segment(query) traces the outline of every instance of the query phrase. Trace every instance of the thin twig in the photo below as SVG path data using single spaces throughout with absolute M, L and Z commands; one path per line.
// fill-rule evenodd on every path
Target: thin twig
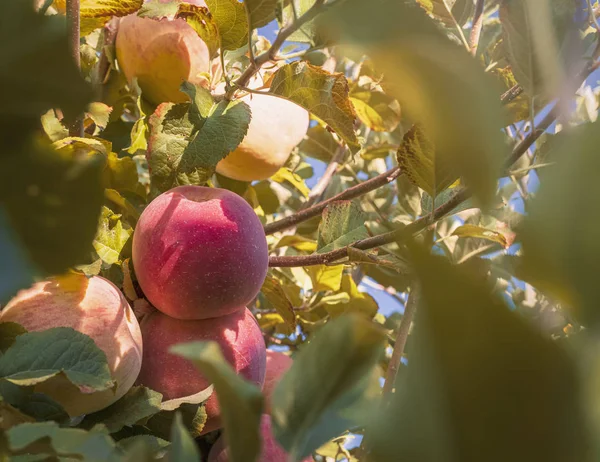
M 383 395 L 385 397 L 393 392 L 395 382 L 398 370 L 400 366 L 404 351 L 408 338 L 410 330 L 418 304 L 419 296 L 419 290 L 417 284 L 414 284 L 406 302 L 404 313 L 399 327 L 390 361 L 386 373 L 383 388 Z
M 477 0 L 469 40 L 471 55 L 476 56 L 481 33 L 483 24 L 484 16 L 484 0 Z
M 80 0 L 66 0 L 66 16 L 68 28 L 69 45 L 72 57 L 78 68 L 80 68 Z M 84 132 L 83 115 L 78 115 L 73 125 L 69 129 L 70 136 L 84 137 Z
M 395 180 L 401 174 L 401 170 L 398 166 L 393 168 L 356 186 L 351 187 L 331 198 L 316 204 L 308 208 L 289 216 L 268 224 L 264 228 L 265 234 L 269 235 L 286 229 L 294 226 L 313 217 L 320 215 L 327 205 L 335 201 L 344 200 L 349 200 L 365 194 L 389 183 Z
M 339 166 L 343 161 L 346 151 L 344 145 L 340 145 L 320 179 L 310 191 L 307 202 L 303 205 L 302 209 L 306 209 L 310 207 L 321 198 L 331 181 Z

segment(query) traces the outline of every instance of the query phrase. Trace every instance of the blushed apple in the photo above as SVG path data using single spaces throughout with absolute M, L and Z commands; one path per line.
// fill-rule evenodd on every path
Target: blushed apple
M 266 412 L 270 414 L 270 399 L 274 389 L 280 379 L 292 365 L 293 361 L 289 356 L 281 352 L 267 350 L 266 357 L 266 373 L 265 382 L 263 388 L 263 393 L 265 397 Z
M 141 371 L 137 383 L 146 386 L 163 394 L 163 399 L 168 400 L 193 395 L 207 388 L 211 384 L 190 361 L 169 352 L 170 347 L 180 343 L 199 341 L 214 341 L 218 343 L 225 358 L 239 375 L 261 387 L 264 383 L 266 368 L 266 350 L 261 331 L 252 313 L 247 308 L 228 315 L 209 319 L 190 321 L 177 320 L 157 311 L 143 317 L 141 321 L 141 328 L 144 341 L 144 354 Z M 213 393 L 205 405 L 208 418 L 203 434 L 220 427 L 218 399 L 217 395 Z
M 57 327 L 69 327 L 89 336 L 106 355 L 108 364 L 112 377 L 117 383 L 116 391 L 110 390 L 88 394 L 79 393 L 75 387 L 60 375 L 36 386 L 34 390 L 47 394 L 62 405 L 71 416 L 77 416 L 101 410 L 116 401 L 128 391 L 135 381 L 141 368 L 142 354 L 142 338 L 138 322 L 126 299 L 118 288 L 109 281 L 97 275 L 89 279 L 80 274 L 71 274 L 63 277 L 50 279 L 35 284 L 30 288 L 19 292 L 0 313 L 0 322 L 16 322 L 29 331 L 39 331 Z
M 224 189 L 195 186 L 180 186 L 161 194 L 146 207 L 135 228 L 133 240 L 133 262 L 138 281 L 150 303 L 165 314 L 178 319 L 202 319 L 225 315 L 243 309 L 259 293 L 268 269 L 268 249 L 262 225 L 250 205 L 238 195 Z

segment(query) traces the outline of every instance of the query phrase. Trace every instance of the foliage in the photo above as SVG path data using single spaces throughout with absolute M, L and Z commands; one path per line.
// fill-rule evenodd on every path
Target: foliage
M 318 462 L 347 461 L 598 460 L 600 423 L 597 284 L 600 218 L 598 88 L 596 74 L 599 45 L 596 1 L 526 0 L 206 0 L 205 7 L 176 0 L 81 0 L 80 70 L 70 55 L 65 0 L 32 1 L 4 0 L 0 8 L 1 105 L 0 110 L 0 306 L 36 279 L 72 271 L 109 278 L 135 306 L 145 300 L 130 265 L 132 237 L 141 212 L 156 195 L 182 184 L 227 188 L 247 200 L 265 227 L 271 267 L 252 309 L 269 348 L 289 350 L 294 360 L 268 399 L 275 437 L 294 462 L 311 456 Z M 2 460 L 201 461 L 223 430 L 231 460 L 253 462 L 261 451 L 259 423 L 266 404 L 260 389 L 234 374 L 215 343 L 194 342 L 175 346 L 171 351 L 193 362 L 214 385 L 187 398 L 165 401 L 160 393 L 137 385 L 109 408 L 74 419 L 38 386 L 59 377 L 83 394 L 116 388 L 104 353 L 85 335 L 65 327 L 30 333 L 15 323 L 0 323 L 0 453 Z M 181 82 L 189 102 L 151 105 L 135 81 L 128 82 L 115 58 L 113 20 L 130 13 L 158 21 L 183 20 L 208 44 L 212 61 L 204 86 Z M 268 179 L 244 183 L 216 174 L 216 164 L 240 145 L 254 120 L 250 107 L 239 98 L 253 92 L 287 100 L 311 112 L 310 129 L 285 164 Z M 214 392 L 222 410 L 223 429 L 204 435 L 207 415 L 204 404 Z M 265 26 L 278 29 L 275 38 L 266 38 Z M 408 296 L 417 308 L 413 323 Z

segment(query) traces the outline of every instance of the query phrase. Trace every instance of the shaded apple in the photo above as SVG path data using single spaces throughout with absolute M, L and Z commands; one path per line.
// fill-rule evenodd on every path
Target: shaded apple
M 202 319 L 225 315 L 242 309 L 259 293 L 268 269 L 268 249 L 262 225 L 251 207 L 240 196 L 223 189 L 194 186 L 180 186 L 160 195 L 149 204 L 141 215 L 134 232 L 133 243 L 133 262 L 138 281 L 150 303 L 163 313 L 178 319 Z
M 263 393 L 265 397 L 265 408 L 267 413 L 270 413 L 270 400 L 274 389 L 280 379 L 291 366 L 293 361 L 289 356 L 281 352 L 267 350 L 266 357 L 266 371 L 265 382 L 263 388 Z
M 260 455 L 256 462 L 284 462 L 288 460 L 288 455 L 284 449 L 276 441 L 272 431 L 271 417 L 264 413 L 261 418 L 260 429 L 262 440 L 262 447 Z M 220 436 L 211 449 L 207 462 L 229 462 L 229 458 L 224 436 Z M 307 457 L 301 462 L 313 462 L 313 457 Z
M 209 72 L 210 62 L 209 51 L 207 45 L 184 19 L 159 19 L 145 18 L 132 14 L 121 19 L 115 43 L 118 64 L 129 82 L 136 78 L 145 98 L 156 105 L 162 102 L 184 102 L 190 99 L 178 89 L 184 80 L 196 84 L 203 84 L 208 79 L 200 74 Z M 187 0 L 188 3 L 200 6 L 206 6 L 203 0 Z
M 163 394 L 163 399 L 168 400 L 193 395 L 207 388 L 211 384 L 190 361 L 169 352 L 170 347 L 180 343 L 199 341 L 214 341 L 218 343 L 225 358 L 239 375 L 261 387 L 264 383 L 266 367 L 266 350 L 261 331 L 252 313 L 247 308 L 229 315 L 208 319 L 192 321 L 177 320 L 156 311 L 142 318 L 141 327 L 144 343 L 144 354 L 141 371 L 137 383 L 146 386 Z M 220 427 L 218 398 L 214 392 L 206 403 L 208 419 L 203 434 Z
M 89 336 L 106 355 L 109 369 L 113 378 L 117 383 L 116 391 L 110 390 L 88 394 L 82 394 L 61 375 L 35 386 L 35 390 L 47 394 L 62 405 L 71 417 L 90 413 L 103 409 L 117 400 L 129 390 L 135 381 L 140 370 L 142 358 L 142 338 L 138 322 L 126 299 L 118 288 L 109 281 L 97 275 L 89 279 L 79 274 L 70 274 L 63 277 L 50 279 L 35 284 L 30 288 L 19 292 L 6 306 L 0 314 L 0 322 L 14 322 L 20 324 L 29 331 L 39 331 L 57 327 L 69 327 Z

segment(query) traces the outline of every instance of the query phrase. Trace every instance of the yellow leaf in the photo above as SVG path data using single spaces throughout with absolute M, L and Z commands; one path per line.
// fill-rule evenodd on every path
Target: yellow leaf
M 498 232 L 474 225 L 467 224 L 459 227 L 453 232 L 453 236 L 464 237 L 479 238 L 498 243 L 504 247 L 508 247 L 508 243 L 506 237 L 502 234 Z
M 284 167 L 282 168 L 271 177 L 272 180 L 279 183 L 288 182 L 298 190 L 304 197 L 308 197 L 310 190 L 306 185 L 303 179 L 298 175 L 294 173 L 289 169 Z
M 310 277 L 312 282 L 314 291 L 322 291 L 331 290 L 336 291 L 340 289 L 342 279 L 342 275 L 344 266 L 342 265 L 329 266 L 325 265 L 318 265 L 307 267 L 306 270 Z

